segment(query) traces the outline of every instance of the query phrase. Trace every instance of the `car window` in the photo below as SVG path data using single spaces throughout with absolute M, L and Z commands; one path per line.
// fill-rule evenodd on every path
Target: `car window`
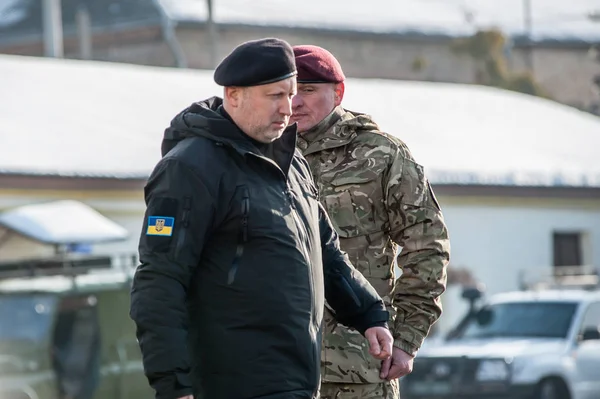
M 0 296 L 0 341 L 23 340 L 39 341 L 45 339 L 49 334 L 53 319 L 53 315 L 56 305 L 56 300 L 53 296 L 39 295 L 20 295 L 18 296 Z
M 596 302 L 589 305 L 585 312 L 580 332 L 581 333 L 589 329 L 596 329 L 600 328 L 600 302 Z
M 497 304 L 486 307 L 477 315 L 470 320 L 459 338 L 526 337 L 555 338 L 566 338 L 578 304 L 565 302 L 514 302 Z

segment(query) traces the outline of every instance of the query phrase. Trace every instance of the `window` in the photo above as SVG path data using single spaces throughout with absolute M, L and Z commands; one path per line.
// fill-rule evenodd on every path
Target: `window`
M 600 302 L 597 302 L 590 305 L 586 311 L 580 331 L 582 333 L 590 329 L 600 329 Z
M 555 267 L 570 266 L 579 266 L 583 265 L 582 242 L 582 233 L 561 233 L 555 232 L 553 236 L 553 249 L 554 265 Z

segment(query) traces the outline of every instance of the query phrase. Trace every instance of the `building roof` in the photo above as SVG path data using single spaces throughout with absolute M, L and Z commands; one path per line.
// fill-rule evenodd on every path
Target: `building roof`
M 518 36 L 524 34 L 524 0 L 372 0 L 367 3 L 362 0 L 329 1 L 315 0 L 292 1 L 284 0 L 214 0 L 215 22 L 228 24 L 272 25 L 386 33 L 458 36 L 471 34 L 478 28 L 498 27 L 512 36 Z M 597 0 L 544 0 L 531 2 L 533 39 L 540 41 L 577 41 L 600 42 L 600 23 L 595 23 L 586 16 L 600 8 Z M 158 0 L 173 19 L 181 21 L 205 21 L 207 17 L 206 1 L 188 0 Z
M 61 8 L 63 23 L 63 29 L 67 32 L 75 30 L 75 16 L 80 4 L 84 4 L 89 11 L 92 28 L 103 28 L 119 26 L 125 24 L 145 23 L 150 22 L 159 23 L 161 15 L 160 10 L 153 1 L 143 0 L 113 0 L 109 1 L 99 0 L 61 0 Z M 0 37 L 4 40 L 26 37 L 41 37 L 43 30 L 42 1 L 36 0 L 0 0 Z
M 160 157 L 160 144 L 164 130 L 174 115 L 191 103 L 221 93 L 221 89 L 212 81 L 212 71 L 174 69 L 85 61 L 0 55 L 0 174 L 40 174 L 81 176 L 146 177 Z M 498 89 L 468 85 L 382 80 L 347 79 L 344 106 L 349 109 L 372 114 L 382 129 L 403 139 L 420 163 L 424 165 L 433 183 L 442 184 L 600 187 L 600 163 L 597 158 L 600 145 L 600 118 L 551 101 Z

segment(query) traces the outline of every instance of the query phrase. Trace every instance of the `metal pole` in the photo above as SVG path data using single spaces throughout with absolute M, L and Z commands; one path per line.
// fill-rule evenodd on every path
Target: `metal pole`
M 79 52 L 80 58 L 86 60 L 91 59 L 92 55 L 91 21 L 89 12 L 86 6 L 82 4 L 78 8 L 76 15 L 78 37 L 79 47 Z
M 525 30 L 526 46 L 526 63 L 528 71 L 533 74 L 534 72 L 534 67 L 532 39 L 532 31 L 533 27 L 532 16 L 532 0 L 523 0 L 524 26 Z
M 207 0 L 208 15 L 207 22 L 207 27 L 209 35 L 210 44 L 211 68 L 216 68 L 218 61 L 218 40 L 217 36 L 216 25 L 214 21 L 214 5 L 213 0 Z
M 64 54 L 63 45 L 63 32 L 62 23 L 61 0 L 42 0 L 43 23 L 44 35 L 44 52 L 45 56 L 50 57 L 63 58 Z

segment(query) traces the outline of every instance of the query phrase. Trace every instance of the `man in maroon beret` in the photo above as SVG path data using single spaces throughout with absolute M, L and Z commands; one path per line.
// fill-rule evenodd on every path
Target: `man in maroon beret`
M 330 52 L 318 46 L 303 45 L 294 47 L 297 70 L 297 95 L 293 98 L 291 123 L 297 123 L 299 135 L 297 145 L 309 162 L 322 202 L 339 236 L 342 249 L 347 252 L 353 264 L 376 289 L 390 311 L 389 327 L 394 337 L 393 357 L 381 363 L 369 356 L 367 343 L 359 333 L 338 323 L 333 312 L 326 303 L 324 322 L 324 338 L 321 367 L 322 378 L 321 399 L 395 399 L 399 397 L 398 378 L 412 371 L 413 359 L 430 330 L 441 314 L 440 297 L 446 286 L 446 272 L 450 250 L 447 229 L 439 206 L 421 166 L 415 161 L 406 145 L 397 138 L 382 132 L 370 116 L 344 109 L 341 105 L 345 89 L 345 77 L 340 64 Z M 394 264 L 400 246 L 402 250 L 397 260 L 403 274 L 396 280 Z

